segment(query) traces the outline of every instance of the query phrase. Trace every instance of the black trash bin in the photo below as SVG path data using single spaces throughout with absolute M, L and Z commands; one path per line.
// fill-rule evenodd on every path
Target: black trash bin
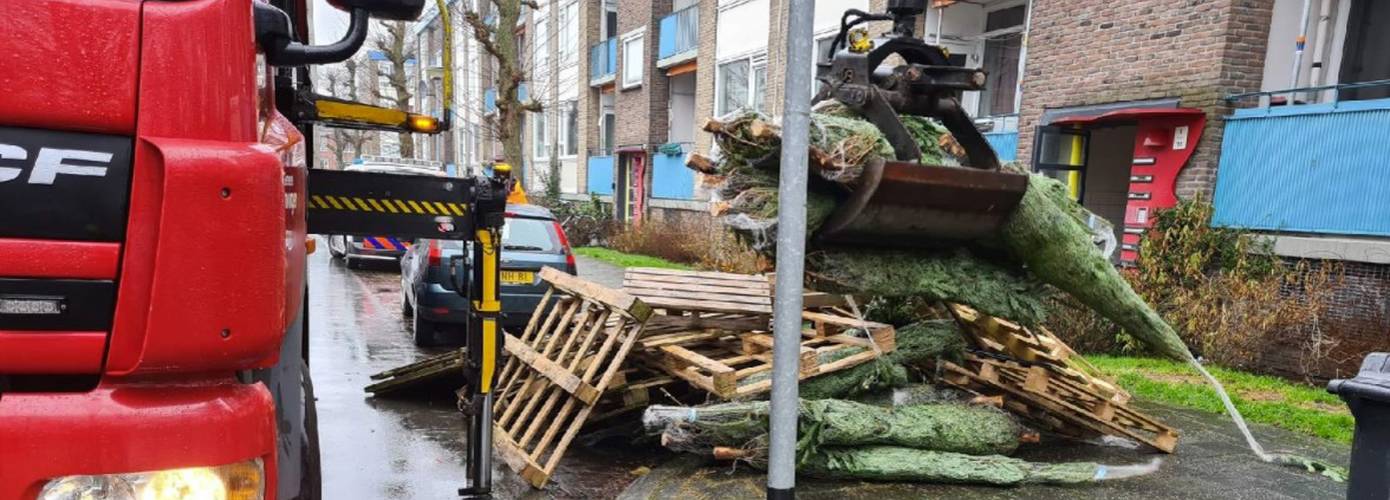
M 1355 433 L 1352 448 L 1347 498 L 1357 500 L 1367 499 L 1382 500 L 1390 498 L 1390 353 L 1371 353 L 1365 358 L 1357 376 L 1351 379 L 1336 379 L 1328 384 L 1327 390 L 1343 399 L 1348 405 L 1355 419 Z

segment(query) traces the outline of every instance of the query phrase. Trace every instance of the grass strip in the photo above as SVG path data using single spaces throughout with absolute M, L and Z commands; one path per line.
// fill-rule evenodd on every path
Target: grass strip
M 1347 444 L 1352 440 L 1354 420 L 1345 404 L 1336 396 L 1328 393 L 1321 387 L 1302 384 L 1271 376 L 1262 376 L 1216 366 L 1208 366 L 1211 373 L 1226 385 L 1236 406 L 1249 421 L 1267 424 L 1303 434 Z M 1090 355 L 1086 358 L 1103 371 L 1111 375 L 1137 398 L 1179 406 L 1216 414 L 1225 413 L 1221 402 L 1200 377 L 1184 364 L 1164 359 L 1150 358 Z
M 657 257 L 645 255 L 627 253 L 600 247 L 580 247 L 573 250 L 576 254 L 610 263 L 622 267 L 646 267 L 685 270 L 694 270 L 693 266 L 670 261 Z

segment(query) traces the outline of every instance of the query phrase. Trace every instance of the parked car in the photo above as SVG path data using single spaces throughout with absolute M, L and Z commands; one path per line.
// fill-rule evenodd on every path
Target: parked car
M 389 236 L 363 236 L 327 235 L 329 253 L 334 258 L 341 259 L 350 268 L 356 267 L 363 260 L 389 261 L 399 261 L 411 245 L 411 240 Z M 345 171 L 414 175 L 445 176 L 442 171 L 423 167 L 387 162 L 369 162 L 362 164 L 356 164 L 345 167 Z
M 512 204 L 507 207 L 506 222 L 502 230 L 502 253 L 500 257 L 500 296 L 502 304 L 501 323 L 504 329 L 524 329 L 546 289 L 538 276 L 542 267 L 551 267 L 572 274 L 577 272 L 574 255 L 568 240 L 558 221 L 546 208 L 532 205 Z M 433 345 L 438 342 L 441 325 L 466 326 L 470 306 L 467 300 L 456 291 L 456 286 L 468 286 L 471 275 L 463 265 L 468 262 L 469 243 L 452 240 L 420 239 L 402 257 L 402 314 L 412 318 L 415 344 L 421 346 Z

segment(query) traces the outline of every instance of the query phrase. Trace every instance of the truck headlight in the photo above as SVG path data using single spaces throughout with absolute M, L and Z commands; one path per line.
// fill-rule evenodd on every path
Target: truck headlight
M 264 468 L 260 458 L 249 461 L 213 467 L 195 467 L 123 474 L 68 476 L 51 479 L 40 492 L 38 500 L 264 500 Z

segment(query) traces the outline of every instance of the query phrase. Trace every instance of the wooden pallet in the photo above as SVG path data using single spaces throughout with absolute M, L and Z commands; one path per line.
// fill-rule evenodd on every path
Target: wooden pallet
M 377 396 L 385 395 L 437 379 L 451 376 L 462 380 L 466 356 L 463 348 L 434 356 L 403 366 L 371 375 L 370 379 L 377 381 L 365 387 L 365 391 Z
M 770 391 L 773 337 L 765 332 L 732 332 L 714 329 L 697 332 L 678 332 L 646 337 L 639 341 L 640 356 L 649 363 L 722 399 L 740 399 Z M 893 327 L 869 322 L 870 338 L 855 336 L 833 328 L 803 330 L 798 367 L 798 379 L 805 379 L 841 370 L 871 361 L 893 350 L 895 346 Z M 831 321 L 822 320 L 821 324 L 834 325 Z
M 551 285 L 536 310 L 549 313 L 534 315 L 520 337 L 505 335 L 505 349 L 510 356 L 498 375 L 494 403 L 494 444 L 499 454 L 508 465 L 537 489 L 545 485 L 573 439 L 593 411 L 600 398 L 618 376 L 651 311 L 650 307 L 632 296 L 545 267 L 540 277 Z
M 978 350 L 1021 361 L 1027 364 L 1040 364 L 1073 382 L 1115 403 L 1124 404 L 1131 400 L 1131 395 L 1121 387 L 1103 377 L 1100 371 L 1050 332 L 1041 327 L 1031 329 L 1004 319 L 987 315 L 962 304 L 949 304 L 947 308 L 968 333 L 967 337 Z
M 987 358 L 972 354 L 967 356 L 963 365 L 943 362 L 944 382 L 982 396 L 1002 398 L 1003 408 L 1022 417 L 1043 429 L 1074 437 L 1088 437 L 1100 434 L 1125 437 L 1171 454 L 1179 440 L 1177 431 L 1148 416 L 1129 407 L 1127 403 L 1118 403 L 1041 365 L 1026 366 L 1012 361 Z
M 764 276 L 714 272 L 688 271 L 652 268 L 629 268 L 624 272 L 623 291 L 639 298 L 658 313 L 649 321 L 647 333 L 671 332 L 709 328 L 718 328 L 728 330 L 766 330 L 772 314 L 772 298 L 768 281 Z
M 659 396 L 657 392 L 678 380 L 661 372 L 641 366 L 636 366 L 620 370 L 611 382 L 609 387 L 588 419 L 587 424 L 598 423 L 645 408 Z M 627 366 L 633 366 L 630 361 Z

